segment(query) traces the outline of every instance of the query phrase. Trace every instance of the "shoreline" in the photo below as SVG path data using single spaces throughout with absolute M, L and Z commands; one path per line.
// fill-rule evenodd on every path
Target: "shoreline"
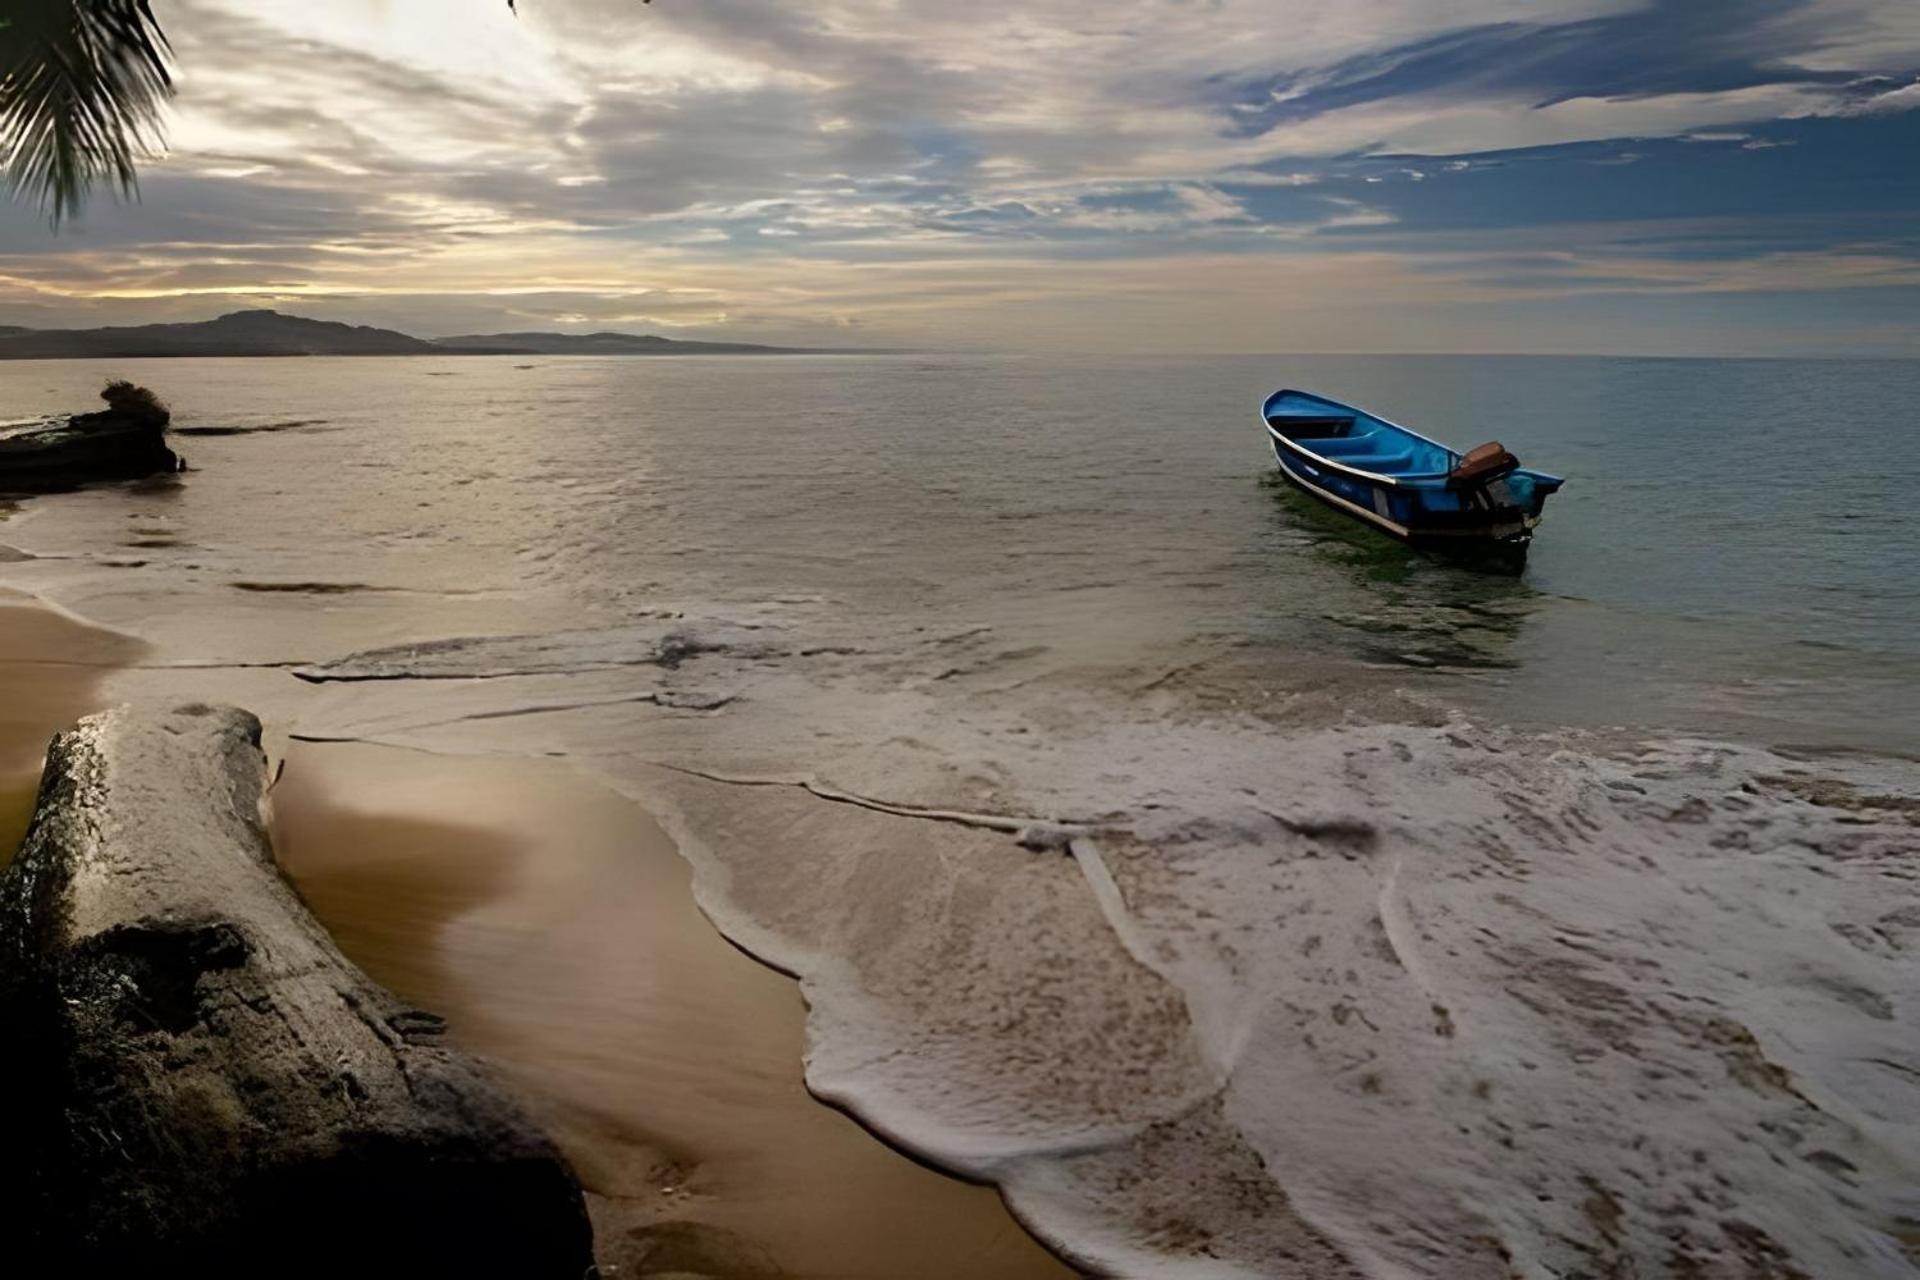
M 1076 1274 L 1019 1224 L 993 1187 L 956 1178 L 898 1148 L 804 1086 L 805 1010 L 797 981 L 727 940 L 693 900 L 691 866 L 643 805 L 563 763 L 538 759 L 463 757 L 374 745 L 292 743 L 269 798 L 276 857 L 344 953 L 378 982 L 448 1019 L 453 1037 L 497 1073 L 567 1154 L 588 1190 L 598 1256 L 608 1276 L 663 1273 L 762 1280 L 796 1274 L 865 1278 L 1056 1280 Z M 108 705 L 107 680 L 152 650 L 144 640 L 91 624 L 39 596 L 0 586 L 0 866 L 10 859 L 33 813 L 46 742 L 75 719 Z
M 994 1188 L 953 1178 L 897 1149 L 806 1089 L 802 1076 L 805 1010 L 797 983 L 726 940 L 694 903 L 691 868 L 654 818 L 636 802 L 558 762 L 439 755 L 385 746 L 299 743 L 270 797 L 275 845 L 287 873 L 348 956 L 386 987 L 449 1018 L 452 1037 L 495 1067 L 569 1155 L 588 1190 L 601 1260 L 612 1275 L 670 1271 L 746 1278 L 798 1274 L 963 1280 L 985 1274 L 1017 1280 L 1074 1275 L 1013 1221 Z M 809 1182 L 831 1193 L 796 1196 Z

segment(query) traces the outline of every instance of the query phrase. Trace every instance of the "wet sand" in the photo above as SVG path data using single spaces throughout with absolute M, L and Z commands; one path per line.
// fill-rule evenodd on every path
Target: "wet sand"
M 0 863 L 10 859 L 25 831 L 31 813 L 46 747 L 53 734 L 100 705 L 99 685 L 114 668 L 136 660 L 146 647 L 132 637 L 90 626 L 41 604 L 32 597 L 0 589 Z
M 993 1190 L 954 1180 L 897 1152 L 806 1092 L 801 1075 L 804 1009 L 795 982 L 736 951 L 697 910 L 686 865 L 665 833 L 634 803 L 554 762 L 449 758 L 373 746 L 299 744 L 271 794 L 279 858 L 350 958 L 399 994 L 447 1017 L 459 1042 L 489 1061 L 561 1143 L 587 1185 L 605 1275 L 866 1280 L 1065 1277 L 1072 1274 L 1016 1225 Z M 87 625 L 26 595 L 0 590 L 0 866 L 13 854 L 30 818 L 47 740 L 100 705 L 105 677 L 148 651 L 138 639 Z
M 610 1276 L 840 1277 L 864 1280 L 1061 1277 L 1073 1274 L 1017 1227 L 993 1190 L 956 1181 L 896 1152 L 806 1092 L 801 1075 L 804 1009 L 795 983 L 732 948 L 697 911 L 686 865 L 667 836 L 637 804 L 555 762 L 451 758 L 376 746 L 298 744 L 272 797 L 275 844 L 282 862 L 347 954 L 387 987 L 449 1018 L 456 1040 L 490 1061 L 561 1142 L 590 1191 L 601 1258 Z

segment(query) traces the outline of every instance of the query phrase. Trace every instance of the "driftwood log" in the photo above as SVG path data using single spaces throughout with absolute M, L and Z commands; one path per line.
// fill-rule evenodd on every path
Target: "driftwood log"
M 278 871 L 258 812 L 265 772 L 257 720 L 234 708 L 190 706 L 162 714 L 117 709 L 89 717 L 54 740 L 28 839 L 0 880 L 0 1091 L 0 1245 L 24 1275 L 361 1276 L 482 1276 L 574 1280 L 593 1274 L 591 1234 L 576 1178 L 553 1146 L 473 1064 L 443 1042 L 440 1019 L 404 1005 L 347 962 Z
M 97 412 L 18 423 L 0 423 L 0 492 L 29 493 L 69 489 L 94 481 L 136 478 L 179 470 L 182 462 L 165 441 L 171 413 L 151 392 L 126 382 L 112 382 L 101 394 L 109 408 Z

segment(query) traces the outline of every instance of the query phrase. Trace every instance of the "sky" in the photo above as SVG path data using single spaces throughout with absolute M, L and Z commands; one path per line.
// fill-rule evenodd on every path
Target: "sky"
M 136 203 L 97 198 L 80 221 L 52 231 L 32 205 L 0 201 L 0 323 L 58 327 L 201 318 L 249 306 L 399 328 L 426 336 L 534 329 L 839 345 L 1154 352 L 1440 351 L 1708 355 L 1920 355 L 1920 2 L 1902 0 L 897 0 L 519 0 L 517 17 L 502 0 L 155 0 L 176 54 L 179 91 Z

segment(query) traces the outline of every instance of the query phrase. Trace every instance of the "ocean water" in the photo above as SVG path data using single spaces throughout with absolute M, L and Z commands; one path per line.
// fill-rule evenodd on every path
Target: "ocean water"
M 202 520 L 256 521 L 297 483 L 336 514 L 330 525 L 269 534 L 285 573 L 350 556 L 364 569 L 391 566 L 385 584 L 437 588 L 456 562 L 503 592 L 552 591 L 613 608 L 649 593 L 719 598 L 828 592 L 875 620 L 942 612 L 1034 621 L 1066 663 L 1225 639 L 1261 646 L 1280 667 L 1295 654 L 1402 665 L 1392 676 L 1517 722 L 1736 731 L 1761 740 L 1920 750 L 1920 529 L 1908 496 L 1920 482 L 1920 362 L 1439 357 L 1253 357 L 1127 360 L 914 356 L 743 361 L 120 362 L 170 395 L 188 428 L 270 428 L 271 434 L 181 440 L 197 474 L 175 504 Z M 1275 484 L 1256 405 L 1276 385 L 1301 385 L 1356 402 L 1460 445 L 1500 437 L 1533 465 L 1568 475 L 1521 577 L 1487 576 L 1410 553 Z M 106 370 L 82 362 L 15 364 L 3 370 L 5 411 L 19 415 L 83 404 Z
M 1604 1275 L 1607 1266 L 1745 1276 L 1777 1254 L 1815 1275 L 1911 1275 L 1920 1213 L 1913 1003 L 1920 988 L 1920 897 L 1912 872 L 1920 727 L 1919 362 L 1387 357 L 1084 358 L 917 355 L 849 358 L 207 360 L 0 364 L 0 418 L 79 408 L 108 374 L 142 380 L 173 402 L 190 471 L 176 480 L 29 502 L 0 524 L 7 580 L 154 640 L 162 657 L 122 682 L 131 696 L 226 696 L 264 709 L 281 734 L 573 758 L 653 805 L 694 862 L 703 904 L 734 940 L 801 976 L 811 1006 L 809 1084 L 936 1163 L 997 1181 L 1033 1229 L 1078 1259 L 1129 1275 Z M 1529 465 L 1566 475 L 1523 573 L 1499 576 L 1415 555 L 1275 484 L 1256 406 L 1281 384 L 1348 399 L 1460 446 L 1499 437 Z

